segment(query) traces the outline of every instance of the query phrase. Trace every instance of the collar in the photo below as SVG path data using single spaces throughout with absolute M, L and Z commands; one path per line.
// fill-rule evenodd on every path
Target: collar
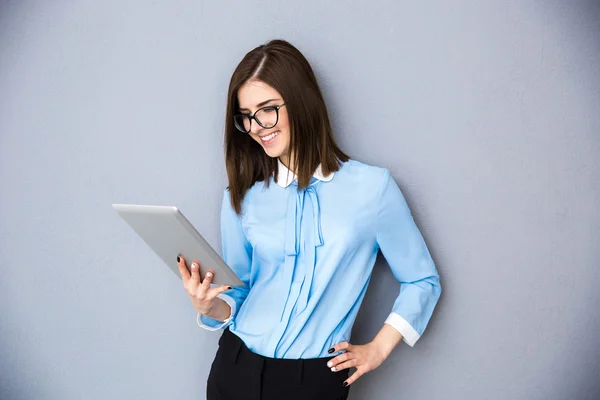
M 279 159 L 277 159 L 278 165 L 278 175 L 277 184 L 284 188 L 288 186 L 297 179 L 297 175 L 287 168 Z M 333 172 L 327 176 L 324 176 L 321 169 L 321 165 L 320 163 L 312 176 L 319 180 L 328 182 L 332 180 L 334 175 Z

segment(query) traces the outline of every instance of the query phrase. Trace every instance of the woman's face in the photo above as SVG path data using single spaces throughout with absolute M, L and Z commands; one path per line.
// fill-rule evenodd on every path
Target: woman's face
M 283 163 L 288 163 L 290 137 L 287 105 L 278 110 L 279 115 L 278 122 L 274 127 L 266 129 L 261 126 L 254 120 L 251 121 L 251 130 L 249 135 L 262 146 L 267 155 L 273 158 L 277 157 L 281 157 Z M 280 94 L 272 87 L 262 81 L 254 80 L 250 80 L 241 86 L 237 93 L 239 108 L 238 113 L 253 115 L 257 109 L 267 106 L 279 106 L 285 103 Z

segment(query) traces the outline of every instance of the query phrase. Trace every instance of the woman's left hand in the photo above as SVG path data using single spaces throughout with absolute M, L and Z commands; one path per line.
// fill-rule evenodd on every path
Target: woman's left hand
M 345 352 L 335 357 L 326 364 L 331 368 L 332 372 L 337 372 L 354 366 L 356 370 L 344 383 L 345 386 L 349 386 L 364 374 L 373 370 L 380 366 L 388 356 L 377 342 L 372 341 L 364 345 L 353 345 L 348 342 L 343 342 L 334 346 L 332 353 L 345 350 Z

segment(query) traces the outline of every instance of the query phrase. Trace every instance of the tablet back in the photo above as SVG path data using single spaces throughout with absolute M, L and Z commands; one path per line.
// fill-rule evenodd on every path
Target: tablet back
M 205 274 L 211 267 L 214 271 L 213 284 L 235 286 L 243 286 L 243 283 L 208 243 L 185 217 L 177 207 L 171 206 L 139 205 L 133 204 L 111 204 L 117 212 L 178 277 L 181 277 L 177 263 L 177 257 L 180 253 L 185 259 L 189 270 L 192 260 L 199 260 L 201 277 L 203 279 Z

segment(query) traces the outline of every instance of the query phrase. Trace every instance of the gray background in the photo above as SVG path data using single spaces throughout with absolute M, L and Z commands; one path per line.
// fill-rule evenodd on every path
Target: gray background
M 233 69 L 247 51 L 273 37 L 291 40 L 310 60 L 322 85 L 339 143 L 354 159 L 389 168 L 405 194 L 438 266 L 444 291 L 426 333 L 413 349 L 402 343 L 378 370 L 364 376 L 352 388 L 350 399 L 597 399 L 600 395 L 600 315 L 598 308 L 600 193 L 600 5 L 591 1 L 301 1 L 111 1 L 1 1 L 0 15 L 0 399 L 204 399 L 205 383 L 220 334 L 196 327 L 195 314 L 179 281 L 112 210 L 111 202 L 178 205 L 213 245 L 220 248 L 218 212 L 225 180 L 222 146 L 226 90 Z M 388 315 L 398 288 L 384 261 L 379 262 L 352 336 L 356 344 L 370 340 Z

